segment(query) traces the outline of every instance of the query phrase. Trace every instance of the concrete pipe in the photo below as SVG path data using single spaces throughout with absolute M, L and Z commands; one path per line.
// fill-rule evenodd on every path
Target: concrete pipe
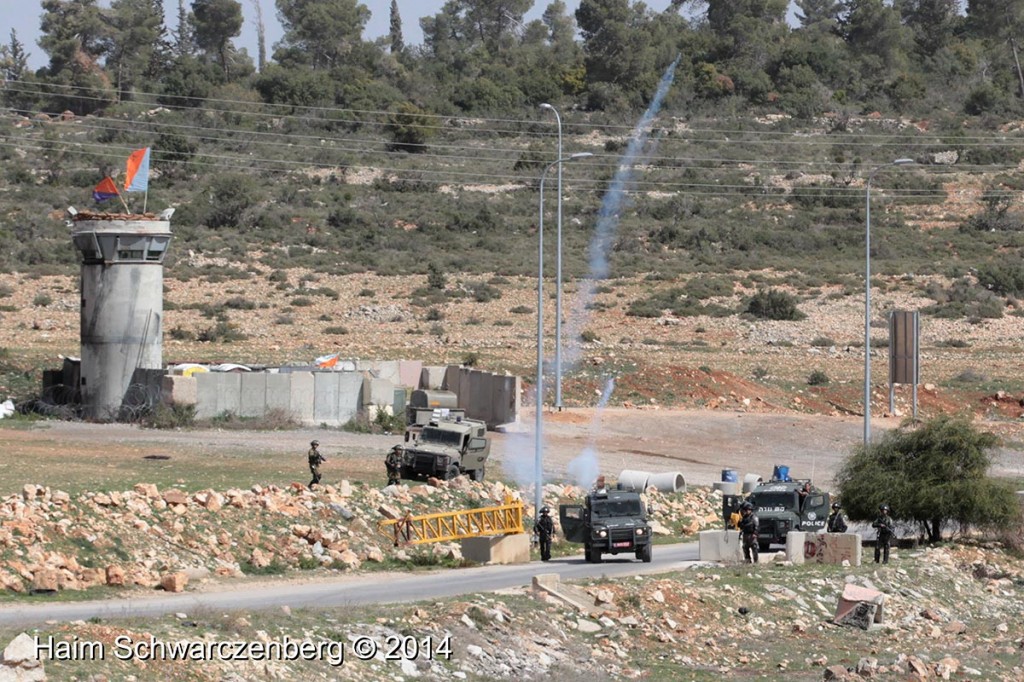
M 620 474 L 617 482 L 621 489 L 631 491 L 641 492 L 645 491 L 648 485 L 648 481 L 651 475 L 649 472 L 636 470 L 623 470 Z
M 663 472 L 661 473 L 651 473 L 647 483 L 647 488 L 654 487 L 660 492 L 677 492 L 686 490 L 685 481 L 683 475 L 679 472 Z
M 744 477 L 742 489 L 743 493 L 751 493 L 757 486 L 763 482 L 763 478 L 756 474 L 746 474 Z
M 713 482 L 713 489 L 721 491 L 723 495 L 736 495 L 740 494 L 741 488 L 741 484 L 737 482 L 718 481 L 720 482 Z

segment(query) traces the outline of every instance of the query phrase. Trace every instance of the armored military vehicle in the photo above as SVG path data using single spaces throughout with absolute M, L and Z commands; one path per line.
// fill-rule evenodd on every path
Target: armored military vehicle
M 744 500 L 752 503 L 759 520 L 759 549 L 765 552 L 769 550 L 771 544 L 785 544 L 787 533 L 792 530 L 808 532 L 824 532 L 830 509 L 830 497 L 828 493 L 810 486 L 810 490 L 804 497 L 799 493 L 811 482 L 807 480 L 791 479 L 793 480 L 773 480 L 759 484 Z M 729 522 L 729 510 L 725 509 L 726 522 Z
M 643 502 L 639 494 L 631 491 L 601 489 L 590 492 L 582 505 L 559 505 L 559 515 L 562 531 L 568 541 L 583 544 L 587 562 L 600 563 L 602 554 L 634 553 L 637 559 L 647 562 L 652 561 L 652 534 Z
M 400 474 L 402 479 L 419 479 L 430 477 L 449 480 L 466 473 L 478 482 L 484 479 L 486 461 L 489 455 L 490 442 L 486 434 L 486 422 L 465 418 L 460 415 L 443 414 L 439 412 L 426 423 L 416 429 L 407 429 L 405 436 L 405 450 Z

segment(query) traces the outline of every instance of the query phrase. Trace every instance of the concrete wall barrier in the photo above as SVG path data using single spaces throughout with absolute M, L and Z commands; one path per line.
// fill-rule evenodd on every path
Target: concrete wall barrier
M 166 375 L 162 378 L 161 391 L 162 401 L 166 404 L 197 405 L 197 386 L 196 379 L 192 377 L 170 375 Z
M 699 533 L 699 559 L 703 561 L 726 562 L 734 562 L 738 563 L 743 561 L 742 544 L 737 530 L 706 530 Z
M 419 385 L 416 388 L 427 390 L 443 390 L 445 382 L 447 367 L 443 366 L 423 366 L 420 375 Z
M 399 360 L 399 379 L 398 384 L 407 388 L 416 389 L 420 388 L 420 382 L 422 373 L 423 365 L 422 361 L 416 360 Z
M 464 558 L 482 564 L 511 564 L 530 563 L 530 542 L 528 536 L 522 533 L 501 536 L 488 536 L 464 538 L 461 542 L 461 550 Z
M 851 566 L 860 566 L 862 561 L 862 537 L 855 533 L 810 533 L 791 531 L 786 537 L 786 558 L 795 564 L 814 563 L 840 564 L 847 560 Z
M 240 390 L 239 416 L 246 417 L 259 417 L 265 414 L 267 410 L 267 373 L 261 372 L 241 373 Z

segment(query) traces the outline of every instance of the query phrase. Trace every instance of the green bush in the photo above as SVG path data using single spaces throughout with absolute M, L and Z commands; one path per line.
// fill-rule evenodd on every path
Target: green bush
M 797 308 L 796 299 L 788 293 L 775 289 L 759 290 L 747 302 L 745 311 L 755 317 L 763 319 L 792 321 L 805 319 L 806 315 Z
M 439 321 L 444 319 L 445 317 L 444 313 L 440 309 L 436 308 L 430 308 L 427 312 L 425 318 L 426 321 Z
M 324 333 L 334 335 L 345 335 L 349 334 L 349 330 L 343 326 L 330 326 L 324 329 Z
M 532 308 L 528 306 L 522 305 L 518 305 L 512 308 L 508 311 L 515 314 L 528 314 L 534 312 Z
M 313 301 L 309 298 L 304 296 L 300 296 L 295 298 L 290 301 L 290 305 L 294 307 L 308 307 L 313 305 Z
M 832 379 L 822 370 L 813 370 L 807 379 L 807 384 L 811 386 L 819 386 L 828 385 Z
M 829 337 L 825 336 L 820 336 L 811 340 L 810 345 L 813 347 L 830 347 L 835 345 L 835 341 Z
M 39 293 L 35 295 L 33 301 L 33 305 L 37 307 L 44 307 L 48 306 L 52 304 L 53 300 L 52 296 L 47 293 Z
M 599 340 L 598 335 L 594 332 L 590 330 L 584 330 L 580 336 L 581 340 L 585 343 L 591 343 Z
M 160 402 L 146 415 L 140 420 L 140 424 L 145 427 L 159 429 L 173 429 L 190 427 L 194 425 L 196 412 L 196 405 L 190 404 L 173 403 L 169 405 Z

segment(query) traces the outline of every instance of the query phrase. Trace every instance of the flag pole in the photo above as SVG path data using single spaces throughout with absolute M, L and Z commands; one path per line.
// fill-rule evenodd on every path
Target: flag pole
M 132 214 L 125 200 L 120 192 L 117 188 L 116 181 L 113 184 L 118 197 L 122 204 L 125 210 L 126 214 Z

